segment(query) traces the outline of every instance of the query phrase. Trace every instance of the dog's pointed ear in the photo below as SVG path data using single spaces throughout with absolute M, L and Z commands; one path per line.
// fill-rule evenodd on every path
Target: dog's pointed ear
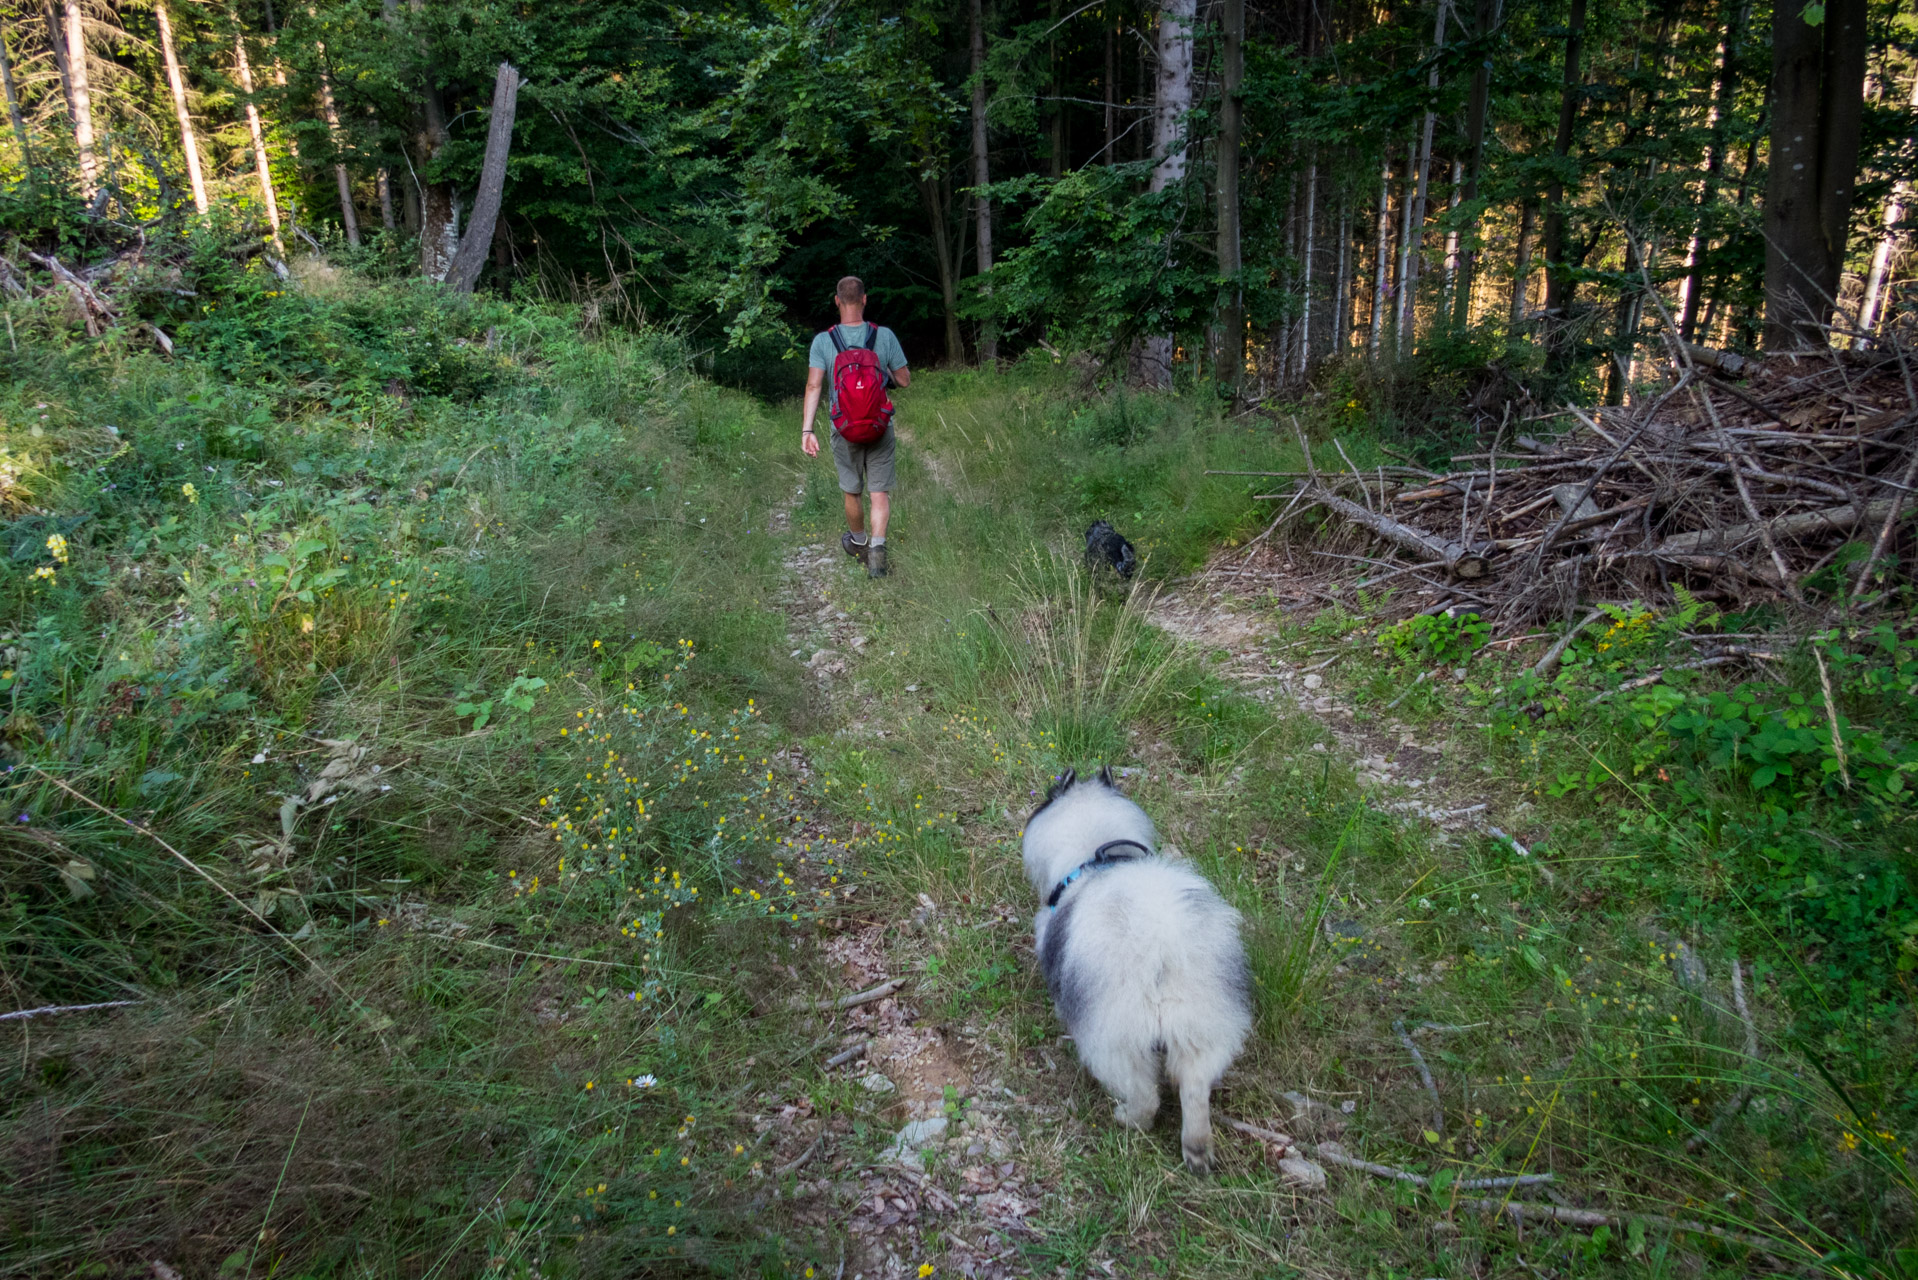
M 1101 766 L 1098 775 L 1098 780 L 1109 789 L 1116 790 L 1116 781 L 1108 763 Z
M 1055 800 L 1073 786 L 1077 780 L 1076 770 L 1069 768 L 1054 780 L 1047 793 L 1046 800 L 1048 804 Z

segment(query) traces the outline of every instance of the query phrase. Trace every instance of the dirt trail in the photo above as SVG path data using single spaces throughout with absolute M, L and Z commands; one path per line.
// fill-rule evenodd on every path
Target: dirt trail
M 838 1275 L 856 1280 L 903 1280 L 931 1261 L 944 1273 L 990 1280 L 1031 1274 L 1017 1247 L 1039 1235 L 1027 1223 L 1041 1196 L 1025 1148 L 1026 1134 L 1059 1113 L 1007 1087 L 1018 1067 L 987 1047 L 985 1027 L 943 1025 L 927 1015 L 915 994 L 913 977 L 923 968 L 924 937 L 961 923 L 1024 930 L 1023 912 L 938 903 L 922 893 L 908 920 L 841 918 L 817 957 L 838 985 L 807 998 L 839 1001 L 903 979 L 902 990 L 847 1009 L 825 1011 L 812 1029 L 831 1073 L 869 1094 L 872 1122 L 894 1135 L 872 1163 L 856 1163 L 870 1147 L 843 1114 L 830 1124 L 815 1116 L 810 1097 L 763 1098 L 754 1125 L 772 1141 L 764 1167 L 799 1180 L 780 1218 L 814 1232 L 827 1259 L 838 1249 Z M 775 514 L 770 528 L 789 540 L 779 604 L 787 616 L 792 659 L 807 666 L 819 697 L 832 704 L 844 736 L 886 737 L 873 699 L 856 689 L 854 678 L 872 643 L 842 601 L 861 573 L 836 544 L 793 532 L 791 505 Z M 819 810 L 792 838 L 798 861 L 791 872 L 803 882 L 826 883 L 828 856 L 855 880 L 863 824 Z M 781 762 L 802 785 L 812 781 L 816 768 L 801 748 L 784 751 Z
M 1296 657 L 1280 648 L 1274 623 L 1287 571 L 1283 558 L 1270 552 L 1254 558 L 1249 566 L 1244 552 L 1220 551 L 1200 571 L 1159 595 L 1149 615 L 1154 624 L 1207 654 L 1214 670 L 1265 703 L 1296 709 L 1312 717 L 1326 731 L 1316 749 L 1335 750 L 1353 762 L 1376 807 L 1424 818 L 1450 833 L 1485 829 L 1499 822 L 1500 799 L 1487 794 L 1482 782 L 1457 767 L 1462 753 L 1451 738 L 1415 731 L 1382 715 L 1361 716 L 1329 678 L 1338 657 L 1323 657 L 1342 642 L 1330 637 L 1318 649 Z M 1506 814 L 1507 825 L 1524 817 L 1522 804 Z M 1452 673 L 1440 670 L 1438 680 L 1452 679 Z

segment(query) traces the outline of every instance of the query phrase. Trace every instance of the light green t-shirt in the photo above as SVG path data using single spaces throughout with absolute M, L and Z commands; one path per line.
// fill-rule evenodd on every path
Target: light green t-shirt
M 832 369 L 838 352 L 828 331 L 815 335 L 810 351 L 809 367 L 823 370 L 829 397 L 828 410 L 836 409 L 836 389 L 833 384 Z M 878 326 L 877 341 L 873 351 L 880 367 L 888 376 L 908 363 L 896 335 L 886 326 Z M 863 347 L 868 340 L 868 322 L 853 325 L 838 325 L 841 339 L 848 349 Z

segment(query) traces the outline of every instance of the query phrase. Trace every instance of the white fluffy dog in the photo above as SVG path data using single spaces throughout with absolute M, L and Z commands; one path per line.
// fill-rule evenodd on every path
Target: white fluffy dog
M 1077 1047 L 1080 1062 L 1117 1098 L 1117 1120 L 1147 1130 L 1159 1111 L 1161 1074 L 1177 1086 L 1183 1114 L 1182 1146 L 1187 1167 L 1204 1174 L 1213 1162 L 1209 1093 L 1238 1054 L 1251 1025 L 1248 970 L 1239 932 L 1240 916 L 1201 875 L 1158 854 L 1155 828 L 1143 809 L 1119 793 L 1108 770 L 1082 782 L 1070 771 L 1056 782 L 1024 828 L 1022 864 L 1042 903 L 1035 922 L 1036 947 L 1050 994 Z

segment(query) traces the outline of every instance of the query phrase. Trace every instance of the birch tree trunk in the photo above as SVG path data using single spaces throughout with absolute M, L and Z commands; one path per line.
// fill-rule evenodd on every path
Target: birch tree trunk
M 1157 46 L 1159 64 L 1154 117 L 1152 156 L 1156 162 L 1147 187 L 1154 195 L 1183 180 L 1188 162 L 1183 134 L 1192 94 L 1192 29 L 1196 9 L 1195 0 L 1165 0 L 1159 14 Z M 1171 387 L 1175 337 L 1169 333 L 1146 336 L 1140 348 L 1139 373 L 1146 385 L 1159 388 Z
M 1437 112 L 1429 105 L 1424 116 L 1418 151 L 1416 185 L 1409 226 L 1408 247 L 1400 291 L 1400 320 L 1399 347 L 1402 354 L 1416 347 L 1416 291 L 1422 264 L 1421 257 L 1426 214 L 1429 174 Z M 1450 0 L 1439 0 L 1434 31 L 1435 53 L 1443 50 Z M 1439 84 L 1439 71 L 1435 60 L 1427 79 L 1428 103 L 1435 97 Z
M 209 208 L 196 140 L 189 111 L 183 78 L 177 58 L 169 16 L 164 0 L 155 0 L 154 13 L 162 48 L 164 61 L 181 135 L 190 186 L 197 213 L 204 216 Z
M 1397 275 L 1394 284 L 1394 306 L 1393 337 L 1395 354 L 1404 353 L 1408 287 L 1413 269 L 1411 259 L 1415 251 L 1413 215 L 1415 202 L 1413 198 L 1418 160 L 1418 139 L 1416 134 L 1408 144 L 1407 164 L 1400 192 L 1400 224 Z
M 989 299 L 991 294 L 989 279 L 992 265 L 992 230 L 990 201 L 986 191 L 990 181 L 988 138 L 988 97 L 985 79 L 985 38 L 982 0 L 971 0 L 972 150 L 978 274 L 983 278 L 982 293 Z M 982 322 L 978 350 L 981 368 L 996 368 L 998 351 L 996 318 L 989 316 Z
M 359 248 L 361 241 L 352 195 L 352 184 L 348 169 L 342 160 L 336 160 L 334 167 L 343 224 L 349 245 Z M 341 154 L 341 132 L 336 104 L 331 87 L 330 76 L 325 69 L 326 50 L 324 43 L 315 43 L 321 64 L 319 79 L 323 115 L 336 156 Z
M 1369 354 L 1375 360 L 1381 349 L 1384 320 L 1388 300 L 1391 255 L 1390 232 L 1390 193 L 1394 182 L 1389 152 L 1382 164 L 1377 213 L 1373 292 L 1370 319 Z
M 1865 335 L 1873 334 L 1877 316 L 1877 305 L 1882 291 L 1885 287 L 1905 203 L 1909 196 L 1909 184 L 1899 183 L 1893 190 L 1885 209 L 1882 232 L 1872 260 L 1858 319 L 1858 330 Z M 1918 109 L 1918 77 L 1915 77 L 1910 101 L 1913 108 Z M 1861 346 L 1869 346 L 1870 340 L 1869 336 L 1861 340 Z
M 448 268 L 446 279 L 457 293 L 472 293 L 491 248 L 503 195 L 521 78 L 516 69 L 504 61 L 497 67 L 487 140 L 480 179 L 469 225 Z
M 75 136 L 84 194 L 89 202 L 93 201 L 99 188 L 99 172 L 95 152 L 95 140 L 82 20 L 78 0 L 67 0 L 66 7 L 67 58 L 72 91 Z
M 1244 0 L 1224 0 L 1222 19 L 1223 26 L 1221 127 L 1218 145 L 1217 174 L 1219 272 L 1226 282 L 1220 309 L 1217 362 L 1236 402 L 1243 386 L 1245 335 L 1242 282 L 1238 278 L 1242 268 L 1239 176 L 1243 121 L 1242 93 L 1244 68 L 1243 49 L 1245 18 Z
M 1302 381 L 1308 372 L 1311 349 L 1311 323 L 1312 317 L 1317 179 L 1317 167 L 1315 159 L 1308 166 L 1302 251 L 1302 301 L 1298 363 L 1297 368 Z
M 273 244 L 283 256 L 285 250 L 280 238 L 281 222 L 273 184 L 269 160 L 260 113 L 254 100 L 254 86 L 243 33 L 235 33 L 236 68 L 243 93 L 245 108 L 265 209 L 272 232 Z

